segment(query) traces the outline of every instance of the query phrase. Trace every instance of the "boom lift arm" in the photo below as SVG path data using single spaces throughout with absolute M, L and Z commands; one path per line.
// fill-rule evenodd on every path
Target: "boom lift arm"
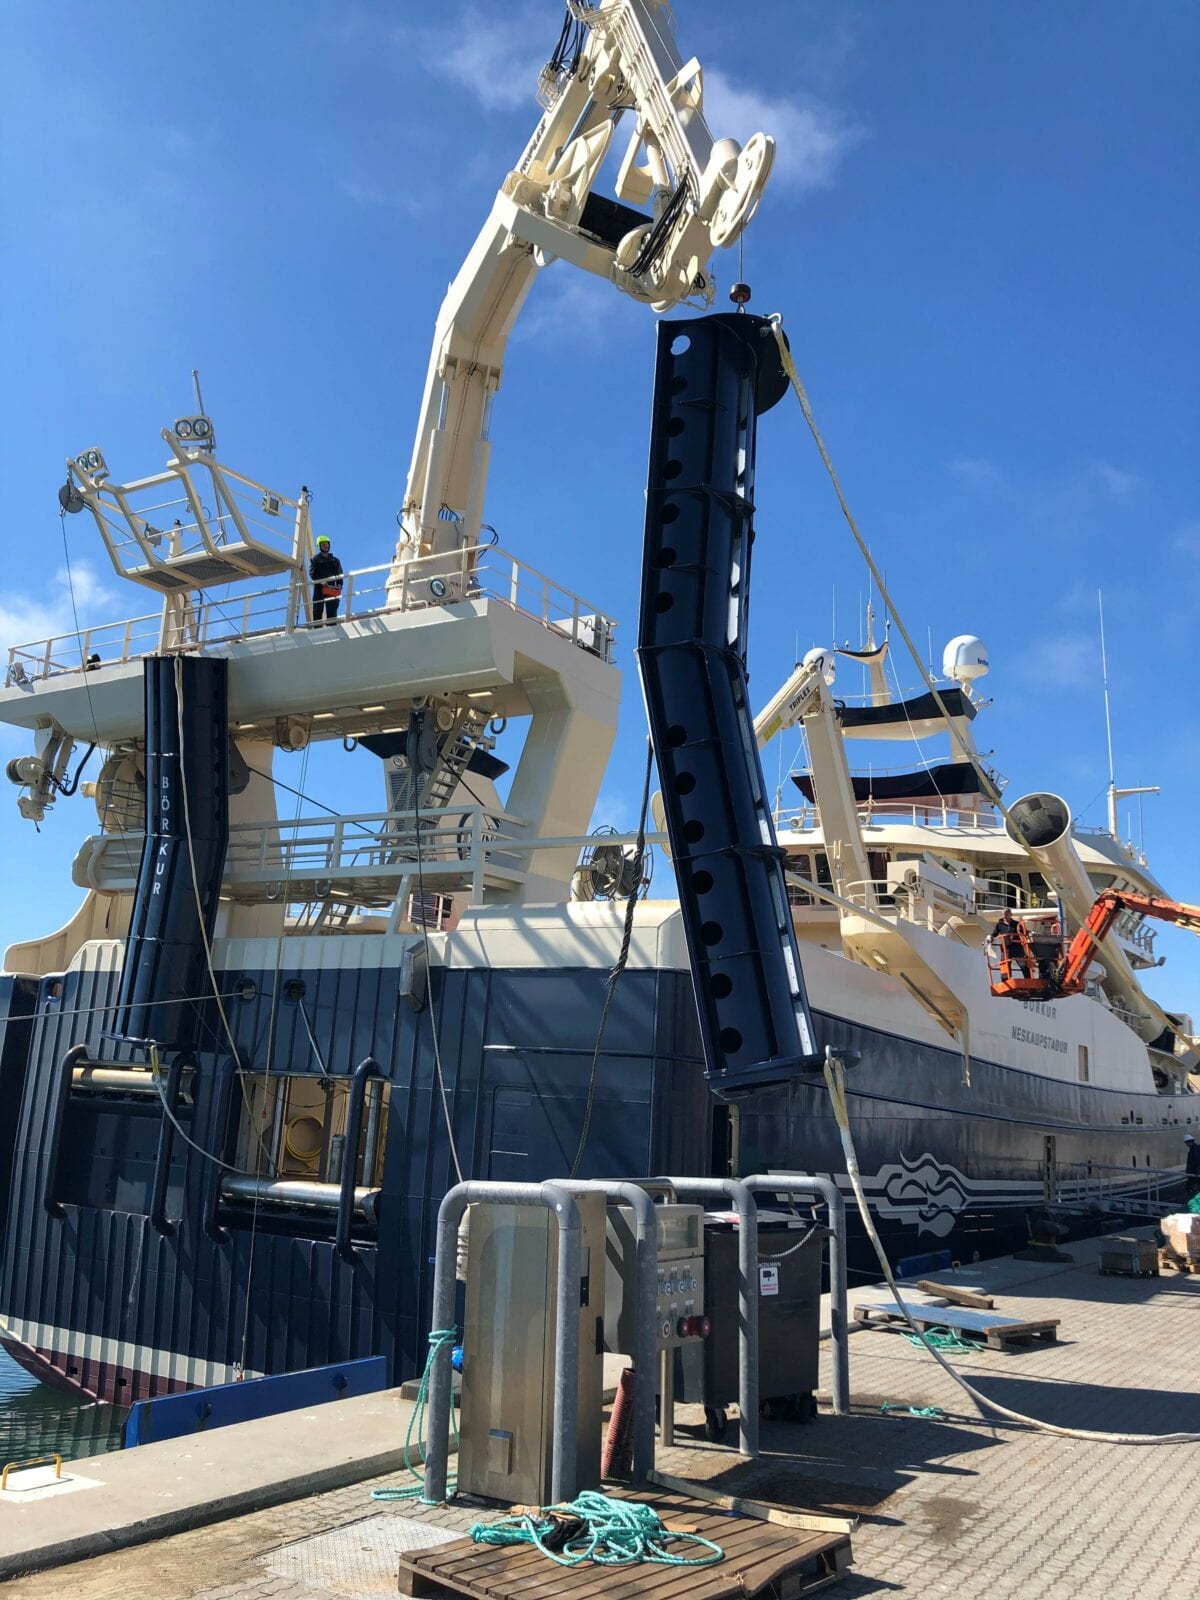
M 1135 892 L 1109 889 L 1099 895 L 1084 926 L 1074 937 L 1067 951 L 1061 978 L 1064 993 L 1080 992 L 1084 986 L 1087 971 L 1098 947 L 1104 941 L 1121 911 L 1131 910 L 1154 919 L 1172 922 L 1181 927 L 1200 933 L 1200 906 L 1193 906 Z
M 421 556 L 473 549 L 478 545 L 490 451 L 490 412 L 501 379 L 506 343 L 537 270 L 560 257 L 663 312 L 686 300 L 708 305 L 714 296 L 708 257 L 715 248 L 733 245 L 754 212 L 773 163 L 774 141 L 758 132 L 742 147 L 730 137 L 714 141 L 703 116 L 703 72 L 697 59 L 682 63 L 668 28 L 669 7 L 660 0 L 569 0 L 562 36 L 539 84 L 544 113 L 515 170 L 505 179 L 482 230 L 448 290 L 438 318 L 405 494 L 392 583 L 398 585 L 403 564 Z M 591 192 L 624 113 L 634 113 L 635 126 L 619 170 L 616 203 Z

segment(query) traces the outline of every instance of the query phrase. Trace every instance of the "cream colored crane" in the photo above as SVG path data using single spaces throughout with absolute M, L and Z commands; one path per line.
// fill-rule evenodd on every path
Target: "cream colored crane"
M 502 183 L 487 220 L 447 292 L 438 318 L 403 505 L 392 587 L 403 583 L 405 563 L 422 556 L 471 551 L 478 545 L 490 452 L 490 412 L 501 378 L 508 337 L 538 270 L 557 258 L 607 280 L 623 292 L 663 312 L 687 300 L 707 305 L 713 299 L 710 252 L 735 242 L 756 207 L 773 164 L 774 143 L 758 132 L 741 147 L 732 138 L 713 139 L 703 115 L 703 74 L 698 60 L 681 61 L 670 28 L 670 8 L 658 0 L 603 0 L 595 6 L 570 0 L 561 38 L 538 86 L 544 113 L 518 164 Z M 624 114 L 634 117 L 634 128 L 618 169 L 615 203 L 592 190 Z

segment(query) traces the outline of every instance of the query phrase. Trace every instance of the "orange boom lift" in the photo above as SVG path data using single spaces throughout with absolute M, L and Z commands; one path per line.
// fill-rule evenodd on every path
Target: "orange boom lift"
M 1107 889 L 1098 896 L 1083 926 L 1067 946 L 1057 911 L 1029 914 L 1015 923 L 1013 937 L 995 940 L 987 947 L 992 995 L 1027 1000 L 1053 999 L 1080 993 L 1085 989 L 1088 968 L 1119 914 L 1126 909 L 1200 933 L 1200 906 L 1189 905 L 1130 891 Z

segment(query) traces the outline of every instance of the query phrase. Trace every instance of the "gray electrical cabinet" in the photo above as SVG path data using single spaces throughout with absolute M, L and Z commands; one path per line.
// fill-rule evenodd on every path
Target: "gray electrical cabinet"
M 542 1207 L 471 1206 L 467 1249 L 458 1485 L 461 1491 L 513 1503 L 543 1505 L 551 1496 L 558 1228 L 553 1212 Z M 579 1363 L 576 1482 L 579 1490 L 599 1485 L 602 1412 L 605 1239 L 605 1198 L 600 1195 L 577 1195 L 583 1228 L 580 1306 L 571 1309 L 578 1315 Z
M 759 1394 L 764 1416 L 802 1420 L 814 1414 L 813 1394 L 818 1384 L 822 1254 L 828 1231 L 787 1213 L 763 1210 L 758 1213 Z M 738 1400 L 738 1339 L 737 1316 L 739 1273 L 737 1228 L 732 1213 L 708 1213 L 704 1225 L 704 1263 L 712 1331 L 700 1345 L 685 1343 L 674 1353 L 676 1398 L 705 1406 L 708 1437 L 722 1438 L 726 1427 L 725 1408 Z

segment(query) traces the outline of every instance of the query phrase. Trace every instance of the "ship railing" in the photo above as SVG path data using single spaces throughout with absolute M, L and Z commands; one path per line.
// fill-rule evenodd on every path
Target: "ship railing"
M 952 756 L 928 758 L 900 765 L 886 766 L 870 761 L 864 765 L 851 769 L 851 777 L 867 780 L 896 777 L 909 777 L 917 774 L 932 772 L 956 758 Z M 985 765 L 984 769 L 1000 791 L 1007 787 L 1007 779 L 993 767 Z M 865 807 L 886 810 L 894 803 L 888 799 L 863 801 Z M 984 797 L 972 795 L 962 797 L 977 802 Z M 936 808 L 940 802 L 935 799 L 923 802 Z M 800 769 L 794 776 L 810 776 L 805 769 Z
M 395 567 L 390 563 L 346 572 L 338 621 L 326 627 L 401 611 L 431 610 L 480 599 L 498 602 L 562 635 L 576 646 L 609 662 L 614 659 L 615 620 L 536 569 L 496 546 L 476 546 L 455 553 L 418 558 Z M 200 652 L 215 644 L 288 633 L 310 627 L 309 583 L 292 580 L 285 584 L 247 590 L 232 584 L 225 593 L 174 599 L 170 609 L 10 648 L 5 686 L 19 685 L 83 670 L 97 670 L 138 659 L 160 649 Z
M 1002 833 L 993 811 L 984 804 L 977 807 L 955 806 L 941 803 L 921 802 L 900 803 L 881 801 L 856 808 L 860 826 L 867 828 L 910 825 L 918 828 L 939 827 L 959 831 Z M 814 804 L 793 809 L 779 807 L 775 814 L 776 829 L 800 833 L 816 831 L 820 828 L 819 812 Z
M 977 883 L 974 894 L 973 905 L 975 913 L 983 917 L 997 915 L 1006 908 L 1018 913 L 1031 910 L 1050 909 L 1039 904 L 1036 896 L 1032 895 L 1021 886 L 1012 884 L 1005 880 L 992 879 Z
M 1138 1147 L 1140 1138 L 1154 1129 L 1131 1123 L 1128 1132 L 1130 1140 L 1130 1162 L 1126 1164 L 1090 1160 L 1078 1161 L 1059 1160 L 1054 1157 L 1007 1159 L 999 1184 L 1029 1204 L 1040 1203 L 1051 1207 L 1109 1213 L 1156 1222 L 1180 1201 L 1179 1196 L 1184 1176 L 1183 1162 L 1173 1168 L 1152 1165 L 1147 1150 Z
M 525 839 L 523 820 L 499 808 L 457 806 L 413 813 L 378 812 L 230 824 L 224 875 L 224 891 L 235 899 L 292 903 L 330 900 L 351 904 L 390 904 L 399 896 L 406 908 L 412 894 L 429 895 L 469 889 L 474 902 L 482 901 L 484 888 L 520 883 L 524 879 L 528 854 L 537 842 Z M 142 834 L 106 834 L 95 840 L 87 857 L 87 885 L 112 891 L 132 886 L 138 870 Z
M 1150 1166 L 1148 1153 L 1142 1162 L 1134 1154 L 1128 1166 L 1090 1161 L 1058 1165 L 1052 1174 L 1050 1203 L 1079 1206 L 1091 1206 L 1143 1216 L 1148 1220 L 1158 1221 L 1177 1198 L 1171 1191 L 1178 1191 L 1184 1176 L 1183 1164 L 1173 1168 Z M 1137 1124 L 1130 1129 L 1131 1138 L 1137 1138 Z
M 969 893 L 961 895 L 926 878 L 914 886 L 892 879 L 872 878 L 852 881 L 846 885 L 845 898 L 858 908 L 886 916 L 890 913 L 902 917 L 906 921 L 934 932 L 941 932 L 950 917 L 970 914 L 971 900 Z
M 1115 837 L 1106 825 L 1085 824 L 1076 820 L 1072 824 L 1072 832 L 1077 835 L 1085 835 L 1104 838 L 1115 844 L 1126 857 L 1137 865 L 1148 870 L 1148 859 L 1143 850 L 1136 846 L 1132 842 Z
M 259 573 L 302 564 L 309 534 L 308 501 L 303 494 L 297 499 L 273 490 L 201 452 L 182 453 L 160 472 L 124 485 L 100 480 L 93 486 L 88 500 L 113 564 L 125 576 L 135 577 L 159 564 L 164 570 L 188 573 L 191 560 L 217 557 L 227 549 L 253 560 L 256 551 L 260 559 L 247 570 Z
M 879 704 L 897 706 L 930 692 L 927 682 L 911 683 L 907 686 L 890 688 L 886 700 L 880 701 L 871 689 L 855 693 L 844 692 L 840 675 L 853 671 L 856 664 L 848 661 L 839 668 L 839 676 L 834 693 L 836 700 L 847 705 L 868 706 Z M 954 692 L 960 686 L 956 681 L 944 678 L 934 678 L 933 686 L 941 696 Z
M 1153 959 L 1156 929 L 1140 920 L 1140 913 L 1126 911 L 1118 917 L 1114 930 L 1123 943 L 1149 962 Z
M 378 812 L 230 824 L 222 896 L 245 903 L 277 902 L 294 915 L 293 931 L 344 932 L 350 925 L 346 918 L 354 907 L 389 908 L 393 931 L 411 923 L 442 929 L 450 915 L 445 899 L 458 895 L 471 905 L 483 904 L 488 889 L 507 896 L 526 880 L 535 851 L 595 846 L 595 835 L 541 837 L 529 834 L 527 821 L 502 809 L 475 805 L 406 812 Z M 80 855 L 79 885 L 111 893 L 131 889 L 137 878 L 144 835 L 138 831 L 98 835 Z M 634 843 L 635 833 L 605 836 L 605 844 Z M 663 835 L 647 834 L 647 842 L 662 842 Z

